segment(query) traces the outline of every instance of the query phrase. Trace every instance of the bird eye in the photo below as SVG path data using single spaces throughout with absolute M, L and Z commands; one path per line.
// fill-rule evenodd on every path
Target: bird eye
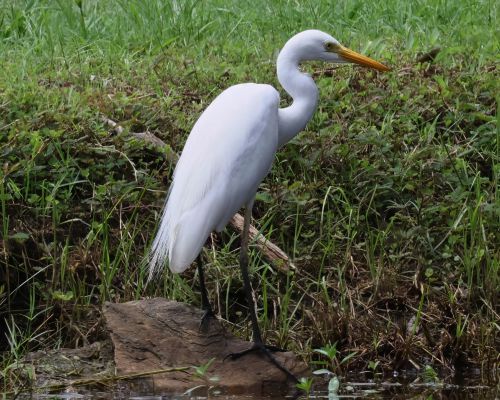
M 325 45 L 326 50 L 330 52 L 337 52 L 339 50 L 340 46 L 337 44 L 333 42 L 326 42 Z

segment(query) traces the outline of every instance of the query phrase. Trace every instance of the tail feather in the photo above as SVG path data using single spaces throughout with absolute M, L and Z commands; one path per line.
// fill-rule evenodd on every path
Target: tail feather
M 145 259 L 145 264 L 147 265 L 148 273 L 148 282 L 161 272 L 166 264 L 174 242 L 175 242 L 175 232 L 171 232 L 171 219 L 168 213 L 167 203 L 163 210 L 159 228 L 151 247 Z
M 146 260 L 147 268 L 149 272 L 148 281 L 159 274 L 167 264 L 172 271 L 178 273 L 182 272 L 189 267 L 200 252 L 206 240 L 222 215 L 212 208 L 212 195 L 207 196 L 198 204 L 189 210 L 182 210 L 181 203 L 176 204 L 175 199 L 169 196 L 162 214 L 160 225 Z

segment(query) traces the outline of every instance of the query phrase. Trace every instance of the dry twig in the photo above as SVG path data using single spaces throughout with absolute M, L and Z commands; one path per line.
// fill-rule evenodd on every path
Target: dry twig
M 178 155 L 172 150 L 170 146 L 150 132 L 146 131 L 147 132 L 129 132 L 128 134 L 133 137 L 137 139 L 148 143 L 160 149 L 161 149 L 161 153 L 169 162 L 176 163 L 178 159 Z M 101 121 L 111 127 L 115 133 L 120 134 L 124 133 L 124 128 L 112 120 L 101 114 Z

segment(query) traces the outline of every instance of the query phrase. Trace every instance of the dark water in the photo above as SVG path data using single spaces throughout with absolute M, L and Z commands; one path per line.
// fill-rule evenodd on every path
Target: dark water
M 413 372 L 393 373 L 395 375 L 383 378 L 379 375 L 368 375 L 376 379 L 369 379 L 364 373 L 352 373 L 340 378 L 330 373 L 314 376 L 314 384 L 309 395 L 297 391 L 294 395 L 275 397 L 266 397 L 247 395 L 230 395 L 221 393 L 214 387 L 200 385 L 191 389 L 188 393 L 176 395 L 161 395 L 148 393 L 140 390 L 145 386 L 143 380 L 139 378 L 132 381 L 122 381 L 111 384 L 102 383 L 98 386 L 88 387 L 68 387 L 64 390 L 52 393 L 23 393 L 15 398 L 42 400 L 52 399 L 75 400 L 119 400 L 123 399 L 142 400 L 230 400 L 266 400 L 291 399 L 295 400 L 322 399 L 330 400 L 353 399 L 420 399 L 424 400 L 449 399 L 500 400 L 500 370 L 495 370 L 488 376 L 489 382 L 477 371 L 470 370 L 458 376 L 441 378 L 433 376 L 433 382 L 425 382 L 423 377 Z M 0 400 L 9 396 L 0 396 Z
M 116 387 L 109 391 L 101 389 L 96 390 L 82 389 L 75 391 L 69 388 L 64 392 L 50 394 L 22 395 L 17 398 L 44 399 L 85 400 L 107 399 L 158 400 L 203 400 L 207 399 L 220 400 L 226 399 L 235 400 L 266 400 L 289 399 L 323 399 L 330 400 L 353 399 L 420 399 L 424 400 L 439 399 L 460 399 L 495 400 L 499 398 L 499 387 L 482 385 L 461 385 L 434 383 L 385 381 L 381 382 L 345 382 L 341 383 L 337 393 L 327 390 L 327 385 L 313 391 L 309 396 L 303 395 L 296 397 L 291 396 L 277 397 L 233 396 L 219 394 L 216 390 L 200 387 L 190 395 L 149 395 L 142 393 L 135 393 L 125 386 Z

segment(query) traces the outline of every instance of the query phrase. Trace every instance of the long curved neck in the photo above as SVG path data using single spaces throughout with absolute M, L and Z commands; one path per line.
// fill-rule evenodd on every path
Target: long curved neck
M 308 122 L 312 117 L 316 109 L 318 101 L 318 90 L 314 80 L 309 76 L 299 71 L 299 60 L 295 55 L 294 47 L 286 45 L 280 53 L 277 62 L 277 73 L 279 81 L 288 94 L 292 97 L 293 101 L 289 107 L 279 109 L 279 132 L 278 147 L 282 146 L 303 130 Z

